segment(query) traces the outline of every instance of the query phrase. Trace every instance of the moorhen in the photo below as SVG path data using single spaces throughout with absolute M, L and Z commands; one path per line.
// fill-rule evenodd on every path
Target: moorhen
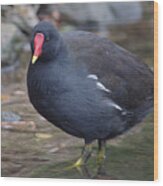
M 52 24 L 46 21 L 41 21 L 33 28 L 31 45 L 32 55 L 29 66 L 27 77 L 27 83 L 29 98 L 35 109 L 50 122 L 64 131 L 74 136 L 85 139 L 85 146 L 80 157 L 74 165 L 75 167 L 85 164 L 91 154 L 91 144 L 94 140 L 98 140 L 99 148 L 97 159 L 100 167 L 105 157 L 105 141 L 123 133 L 141 121 L 149 112 L 153 107 L 153 73 L 147 65 L 141 62 L 141 60 L 131 53 L 105 38 L 103 38 L 92 33 L 81 31 L 76 31 L 60 34 Z

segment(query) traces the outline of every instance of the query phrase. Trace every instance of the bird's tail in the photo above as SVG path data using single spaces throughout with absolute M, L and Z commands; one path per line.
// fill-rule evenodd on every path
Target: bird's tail
M 143 103 L 145 104 L 143 104 L 138 108 L 134 110 L 135 115 L 136 123 L 140 123 L 146 116 L 147 114 L 153 111 L 154 101 L 153 97 L 149 98 Z
M 133 112 L 130 112 L 134 114 L 130 117 L 129 116 L 128 123 L 129 127 L 133 126 L 141 122 L 142 122 L 142 121 L 149 113 L 153 112 L 153 107 L 154 103 L 153 105 L 154 101 L 153 98 L 149 98 L 151 99 L 146 100 L 146 102 L 139 107 L 132 111 Z
M 146 102 L 139 107 L 134 110 L 128 111 L 124 111 L 121 113 L 121 117 L 123 121 L 125 121 L 127 123 L 126 128 L 130 128 L 135 125 L 141 122 L 147 115 L 149 113 L 153 111 L 153 98 L 146 100 Z

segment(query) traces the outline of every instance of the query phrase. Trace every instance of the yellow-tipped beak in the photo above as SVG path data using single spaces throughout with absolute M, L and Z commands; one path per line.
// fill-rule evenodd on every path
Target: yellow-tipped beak
M 32 64 L 34 64 L 37 60 L 38 58 L 39 57 L 34 55 L 32 58 Z

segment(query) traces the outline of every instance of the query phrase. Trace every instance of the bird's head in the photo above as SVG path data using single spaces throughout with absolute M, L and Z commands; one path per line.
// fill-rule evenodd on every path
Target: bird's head
M 38 59 L 42 61 L 50 61 L 52 58 L 53 60 L 55 56 L 58 51 L 61 37 L 60 36 L 58 32 L 50 22 L 46 21 L 40 21 L 34 28 L 32 34 L 31 46 L 32 54 L 32 64 L 34 64 Z

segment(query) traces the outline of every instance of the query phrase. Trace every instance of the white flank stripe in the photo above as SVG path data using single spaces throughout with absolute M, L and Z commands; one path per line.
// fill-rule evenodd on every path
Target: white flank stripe
M 122 111 L 122 108 L 118 105 L 113 102 L 109 102 L 109 105 L 115 107 L 117 109 Z
M 98 80 L 98 77 L 94 74 L 90 74 L 86 77 L 88 78 L 95 79 L 93 80 Z
M 105 87 L 102 83 L 98 82 L 96 84 L 98 88 L 105 91 L 110 93 L 111 91 L 109 89 L 105 88 Z
M 104 86 L 103 84 L 98 81 L 97 82 L 98 78 L 95 74 L 90 74 L 86 77 L 92 79 L 96 81 L 97 88 L 98 88 L 102 90 L 110 93 L 111 91 Z

